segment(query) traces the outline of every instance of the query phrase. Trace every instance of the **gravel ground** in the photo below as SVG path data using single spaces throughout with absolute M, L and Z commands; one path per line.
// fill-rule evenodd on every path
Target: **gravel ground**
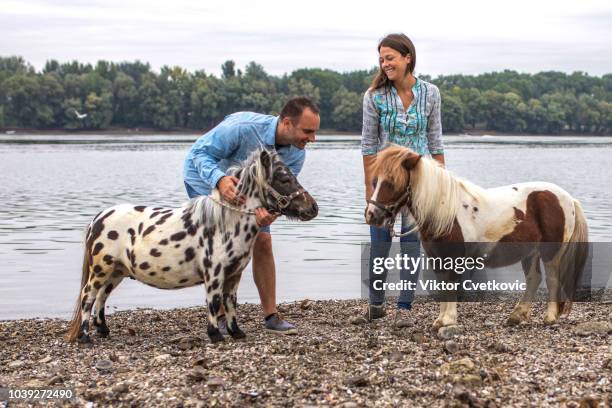
M 412 312 L 416 322 L 414 326 L 397 330 L 392 325 L 394 310 L 390 309 L 387 317 L 373 323 L 350 322 L 363 313 L 366 304 L 360 300 L 336 301 L 305 301 L 281 305 L 284 317 L 300 326 L 297 336 L 279 336 L 263 331 L 258 305 L 240 305 L 239 314 L 247 339 L 239 342 L 228 339 L 223 343 L 211 346 L 205 332 L 205 313 L 203 307 L 164 311 L 144 309 L 110 314 L 108 321 L 111 333 L 107 339 L 93 337 L 94 345 L 88 346 L 68 343 L 62 340 L 68 326 L 65 320 L 24 320 L 0 322 L 0 387 L 68 387 L 75 390 L 76 397 L 71 400 L 52 402 L 57 405 L 92 406 L 168 407 L 251 406 L 455 406 L 488 407 L 517 406 L 609 406 L 612 402 L 612 303 L 577 303 L 569 317 L 548 328 L 541 323 L 543 305 L 536 305 L 531 321 L 511 328 L 504 323 L 512 308 L 510 303 L 485 304 L 465 303 L 459 305 L 459 326 L 436 333 L 429 328 L 439 310 L 435 303 L 416 303 Z M 0 401 L 0 407 L 26 405 L 32 402 Z

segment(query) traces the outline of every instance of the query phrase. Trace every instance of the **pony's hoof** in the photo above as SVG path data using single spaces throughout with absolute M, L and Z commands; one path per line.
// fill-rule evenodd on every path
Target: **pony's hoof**
M 506 324 L 509 326 L 516 326 L 520 324 L 522 320 L 522 319 L 516 316 L 511 316 L 507 319 Z
M 210 339 L 211 343 L 215 344 L 216 343 L 222 342 L 224 339 L 223 335 L 220 332 L 218 328 L 214 327 L 210 324 L 207 331 L 207 333 Z
M 209 338 L 212 344 L 214 344 L 225 341 L 224 340 L 224 337 L 219 333 L 217 334 L 209 335 Z
M 235 340 L 239 340 L 247 338 L 246 337 L 246 335 L 242 330 L 238 329 L 235 331 L 231 331 L 230 333 L 231 337 Z
M 553 325 L 557 323 L 558 318 L 554 317 L 546 316 L 544 318 L 544 325 L 548 326 Z
M 96 328 L 96 330 L 99 337 L 105 338 L 109 336 L 110 330 L 105 326 L 101 326 Z
M 92 342 L 92 341 L 89 335 L 83 334 L 77 338 L 77 342 L 80 344 L 91 344 Z

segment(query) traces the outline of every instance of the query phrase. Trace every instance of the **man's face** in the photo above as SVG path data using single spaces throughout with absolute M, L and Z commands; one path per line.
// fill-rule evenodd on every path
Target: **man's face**
M 308 108 L 305 108 L 296 125 L 291 122 L 289 118 L 284 118 L 289 121 L 288 127 L 291 144 L 300 149 L 304 149 L 308 143 L 311 143 L 315 141 L 315 133 L 319 130 L 320 124 L 320 116 L 312 111 Z

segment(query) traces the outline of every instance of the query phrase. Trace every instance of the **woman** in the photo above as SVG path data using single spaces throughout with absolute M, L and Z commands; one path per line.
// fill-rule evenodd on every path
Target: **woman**
M 366 189 L 366 200 L 370 199 L 373 192 L 371 168 L 377 153 L 390 143 L 406 146 L 420 154 L 430 155 L 442 165 L 444 165 L 441 122 L 441 99 L 438 87 L 414 76 L 416 57 L 415 47 L 410 39 L 404 34 L 390 34 L 381 40 L 378 46 L 379 58 L 379 69 L 370 87 L 364 95 L 363 110 L 362 149 Z M 392 239 L 390 233 L 385 229 L 370 226 L 371 244 L 369 269 L 370 273 L 370 282 L 386 278 L 386 272 L 373 274 L 374 258 L 388 256 Z M 409 313 L 414 295 L 414 291 L 405 290 L 400 292 L 395 320 L 396 328 L 410 325 Z M 366 318 L 370 320 L 385 316 L 384 301 L 385 293 L 381 290 L 375 290 L 370 284 L 369 293 L 369 302 Z M 401 238 L 401 252 L 411 257 L 420 257 L 420 243 L 416 232 Z M 417 282 L 419 272 L 402 269 L 399 274 L 402 280 Z M 402 215 L 402 232 L 410 231 L 411 227 L 408 218 Z

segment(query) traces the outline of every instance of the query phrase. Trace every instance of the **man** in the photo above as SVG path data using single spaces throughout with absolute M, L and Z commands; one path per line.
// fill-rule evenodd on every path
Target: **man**
M 200 195 L 208 195 L 216 187 L 226 202 L 240 204 L 244 198 L 237 196 L 237 178 L 225 174 L 226 169 L 247 159 L 250 153 L 261 147 L 276 151 L 295 176 L 299 174 L 305 159 L 304 149 L 307 144 L 315 141 L 315 134 L 320 125 L 319 109 L 309 98 L 297 97 L 289 100 L 282 109 L 278 117 L 250 112 L 240 112 L 227 116 L 220 124 L 198 139 L 192 147 L 184 163 L 184 181 L 187 192 L 190 198 Z M 270 230 L 269 225 L 277 218 L 260 207 L 256 212 L 256 219 L 260 228 L 254 246 L 252 265 L 254 280 L 259 293 L 264 315 L 264 323 L 267 330 L 281 334 L 293 334 L 297 332 L 295 326 L 280 317 L 276 307 L 275 268 Z M 222 332 L 226 332 L 226 322 L 223 316 L 219 322 L 219 327 Z

